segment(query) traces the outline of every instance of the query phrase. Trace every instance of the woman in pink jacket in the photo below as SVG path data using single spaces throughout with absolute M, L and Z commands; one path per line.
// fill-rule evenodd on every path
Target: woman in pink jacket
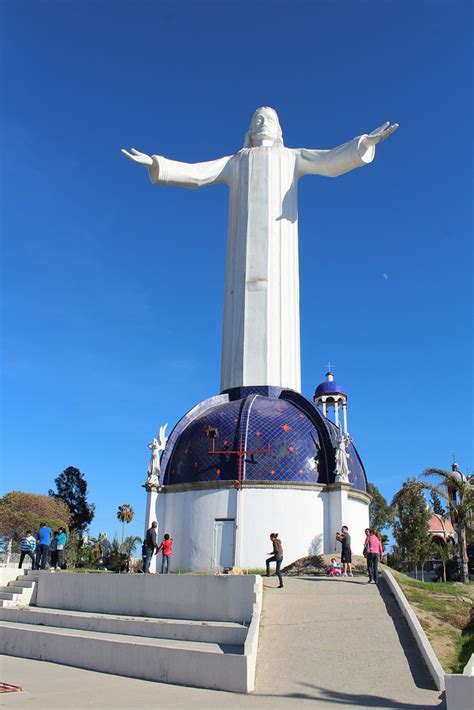
M 378 567 L 379 563 L 383 558 L 383 548 L 380 539 L 378 538 L 374 529 L 370 529 L 365 541 L 364 546 L 367 550 L 367 563 L 369 578 L 368 583 L 373 581 L 376 585 L 378 582 Z

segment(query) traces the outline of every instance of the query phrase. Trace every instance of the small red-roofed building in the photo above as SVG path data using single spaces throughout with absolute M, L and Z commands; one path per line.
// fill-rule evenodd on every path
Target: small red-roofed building
M 452 524 L 449 519 L 433 512 L 429 522 L 429 532 L 432 538 L 433 542 L 439 543 L 440 542 L 444 543 L 455 542 L 456 535 Z

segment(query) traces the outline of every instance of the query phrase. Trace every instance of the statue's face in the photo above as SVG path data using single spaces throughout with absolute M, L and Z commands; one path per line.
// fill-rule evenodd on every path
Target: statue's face
M 252 142 L 257 143 L 263 140 L 270 140 L 274 141 L 278 138 L 279 130 L 279 124 L 277 115 L 272 109 L 266 108 L 261 108 L 256 111 L 252 120 L 251 129 L 251 134 Z

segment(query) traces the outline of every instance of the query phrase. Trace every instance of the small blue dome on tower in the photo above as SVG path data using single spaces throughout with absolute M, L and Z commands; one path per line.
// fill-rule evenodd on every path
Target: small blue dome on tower
M 318 385 L 315 391 L 314 398 L 316 399 L 322 396 L 325 396 L 337 394 L 342 396 L 347 397 L 347 394 L 344 390 L 334 379 L 333 373 L 329 370 L 326 374 L 326 380 Z

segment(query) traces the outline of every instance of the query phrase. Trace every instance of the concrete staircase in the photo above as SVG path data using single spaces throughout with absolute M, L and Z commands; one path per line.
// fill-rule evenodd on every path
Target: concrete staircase
M 9 581 L 7 585 L 0 587 L 0 609 L 13 607 L 24 606 L 34 603 L 39 575 L 38 571 L 26 570 L 17 576 L 16 580 Z
M 45 606 L 19 606 L 17 599 L 7 599 L 8 606 L 0 607 L 0 653 L 141 679 L 244 693 L 253 690 L 260 607 L 257 603 L 257 616 L 251 621 L 230 621 L 218 617 L 207 619 L 163 618 L 146 615 L 131 615 L 124 604 L 124 613 L 111 613 Z M 61 580 L 50 580 L 52 576 L 40 571 L 38 603 L 42 603 L 41 585 L 57 587 Z M 32 587 L 19 587 L 20 582 L 13 582 L 11 596 L 19 596 Z M 112 576 L 107 579 L 108 593 L 113 597 L 117 580 Z M 63 586 L 73 577 L 80 577 L 78 584 L 85 582 L 88 575 L 64 575 Z M 157 591 L 170 580 L 144 580 L 142 584 L 154 582 Z M 33 583 L 29 574 L 22 584 Z M 63 598 L 64 606 L 68 606 L 67 592 Z M 186 580 L 177 580 L 182 588 Z M 195 584 L 196 580 L 189 578 L 189 583 Z M 261 587 L 259 593 L 261 605 Z

